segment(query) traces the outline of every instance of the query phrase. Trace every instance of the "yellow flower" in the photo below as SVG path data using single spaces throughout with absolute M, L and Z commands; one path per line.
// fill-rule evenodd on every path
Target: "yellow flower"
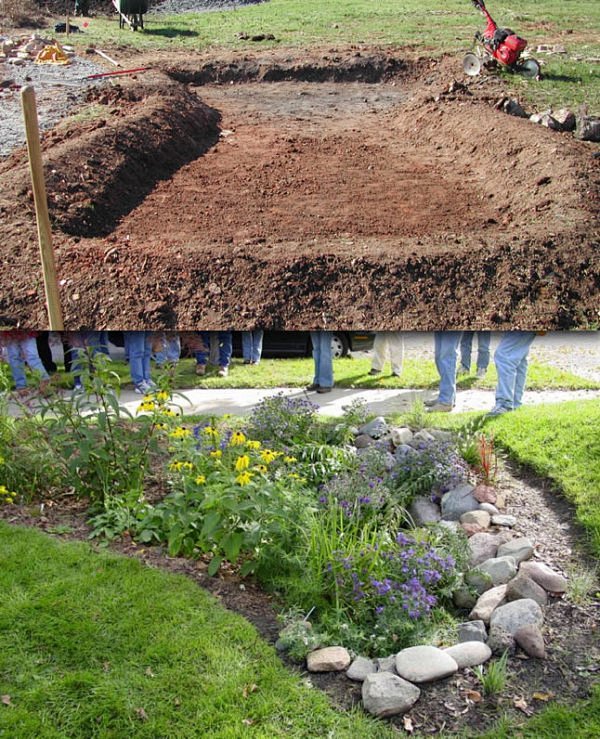
M 159 430 L 166 430 L 169 428 L 167 424 L 163 423 L 156 423 L 155 427 Z
M 200 474 L 195 478 L 195 483 L 199 485 L 201 485 L 205 483 L 206 482 L 206 478 L 204 475 Z
M 251 482 L 252 475 L 249 471 L 244 471 L 239 474 L 234 480 L 241 486 L 243 486 Z
M 202 433 L 208 436 L 212 436 L 213 437 L 218 436 L 218 432 L 214 427 L 210 426 L 207 426 L 202 429 Z
M 269 464 L 275 460 L 277 456 L 277 453 L 268 449 L 264 449 L 260 455 L 261 459 L 264 463 Z
M 174 417 L 178 414 L 177 413 L 171 409 L 167 408 L 161 408 L 160 411 L 161 415 L 169 417 Z
M 176 427 L 172 432 L 168 435 L 173 438 L 185 438 L 191 435 L 191 430 L 181 427 Z
M 264 465 L 257 465 L 253 467 L 254 470 L 260 473 L 264 474 L 268 472 L 268 468 Z
M 297 458 L 292 456 L 285 456 L 284 458 L 284 462 L 288 463 L 292 463 L 297 462 Z
M 157 401 L 162 403 L 168 401 L 169 397 L 169 393 L 165 391 L 159 391 L 155 394 L 155 398 Z
M 139 405 L 137 409 L 137 413 L 144 412 L 153 412 L 156 408 L 155 403 L 151 400 L 143 400 Z
M 246 438 L 243 433 L 239 431 L 235 431 L 232 435 L 230 441 L 230 446 L 237 446 L 242 445 L 246 442 Z
M 235 464 L 235 471 L 241 472 L 249 467 L 250 460 L 248 455 L 242 455 L 237 458 Z
M 185 461 L 177 461 L 169 464 L 169 469 L 174 471 L 191 470 L 193 467 L 192 463 Z
M 222 456 L 222 451 L 220 450 L 215 450 L 210 452 L 210 456 L 213 458 L 220 459 Z

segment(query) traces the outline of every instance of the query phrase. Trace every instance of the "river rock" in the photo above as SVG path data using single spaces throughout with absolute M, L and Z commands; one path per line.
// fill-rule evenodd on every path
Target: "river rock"
M 399 676 L 414 683 L 429 682 L 445 678 L 455 673 L 459 669 L 456 661 L 440 649 L 427 645 L 405 648 L 396 655 L 396 670 Z
M 491 558 L 495 557 L 498 550 L 499 544 L 498 538 L 492 534 L 483 532 L 473 535 L 469 540 L 469 547 L 471 552 L 470 561 L 471 565 L 475 566 Z
M 354 444 L 357 449 L 363 449 L 367 448 L 375 443 L 375 440 L 371 437 L 365 434 L 358 434 L 354 440 Z
M 516 643 L 514 637 L 506 630 L 498 626 L 494 627 L 490 627 L 490 629 L 487 643 L 493 654 L 501 654 L 507 650 L 511 655 L 516 649 Z
M 418 699 L 420 695 L 419 688 L 407 681 L 389 672 L 381 672 L 367 675 L 362 686 L 362 697 L 364 709 L 369 713 L 380 718 L 406 713 Z
M 553 114 L 555 119 L 559 122 L 561 126 L 563 131 L 567 131 L 571 132 L 575 130 L 576 126 L 576 117 L 574 113 L 570 110 L 565 108 L 561 108 Z
M 547 605 L 547 595 L 545 590 L 532 579 L 521 573 L 508 583 L 506 597 L 508 601 L 512 601 L 516 600 L 529 598 L 536 601 L 541 606 Z
M 540 627 L 543 622 L 543 613 L 538 603 L 531 599 L 521 599 L 507 603 L 496 608 L 492 614 L 490 620 L 490 630 L 495 626 L 503 629 L 513 636 L 518 629 L 523 626 L 529 624 L 534 624 Z
M 503 585 L 517 575 L 517 564 L 514 558 L 510 556 L 490 558 L 477 566 L 479 570 L 488 574 L 491 578 L 493 586 Z
M 381 658 L 377 658 L 375 661 L 379 672 L 390 672 L 397 675 L 395 664 L 396 660 L 396 655 L 394 654 L 389 656 Z
M 417 449 L 422 448 L 429 445 L 435 441 L 435 437 L 426 430 L 423 429 L 415 433 L 410 441 L 410 445 Z
M 512 556 L 518 564 L 532 557 L 534 549 L 533 545 L 529 539 L 524 537 L 519 537 L 500 545 L 497 553 L 497 557 L 508 556 Z
M 528 624 L 517 629 L 514 635 L 515 640 L 520 647 L 529 655 L 535 658 L 544 659 L 546 655 L 545 650 L 545 646 L 543 636 L 540 629 L 534 624 Z
M 439 506 L 426 496 L 417 496 L 412 502 L 409 507 L 409 513 L 416 527 L 420 527 L 429 523 L 434 523 L 440 521 L 441 515 Z
M 410 428 L 404 427 L 393 427 L 390 433 L 392 442 L 395 447 L 397 447 L 403 444 L 409 444 L 413 437 L 413 433 Z
M 469 538 L 478 533 L 482 533 L 486 529 L 478 524 L 470 523 L 464 523 L 460 525 L 466 536 Z
M 434 437 L 438 441 L 453 441 L 453 436 L 452 432 L 446 430 L 440 429 L 429 429 L 430 435 Z
M 347 669 L 351 662 L 351 658 L 348 652 L 344 647 L 335 646 L 315 650 L 307 655 L 307 667 L 310 672 L 327 672 L 342 671 Z
M 481 595 L 469 615 L 469 620 L 480 620 L 487 624 L 489 623 L 494 610 L 504 603 L 506 599 L 506 595 L 507 585 L 501 585 L 492 588 Z
M 492 525 L 499 526 L 511 528 L 515 526 L 517 522 L 516 517 L 508 514 L 499 514 L 492 517 Z
M 454 591 L 452 596 L 454 605 L 459 609 L 470 610 L 477 604 L 478 597 L 471 588 L 465 586 L 461 586 Z
M 458 639 L 459 643 L 474 641 L 486 642 L 487 636 L 487 632 L 485 624 L 482 620 L 472 620 L 474 621 L 469 621 L 458 624 L 457 631 L 458 629 Z
M 401 464 L 406 458 L 417 456 L 418 452 L 411 446 L 407 444 L 402 444 L 396 447 L 394 454 L 396 461 Z
M 347 677 L 352 680 L 363 682 L 368 675 L 377 672 L 377 667 L 374 661 L 370 659 L 361 656 L 357 656 L 353 661 L 346 673 Z
M 441 504 L 442 518 L 449 520 L 459 520 L 462 514 L 479 508 L 479 503 L 473 495 L 474 486 L 465 483 L 444 494 Z
M 389 427 L 384 417 L 376 417 L 376 418 L 359 428 L 359 433 L 369 436 L 374 439 L 378 439 L 380 438 L 389 432 Z
M 491 658 L 492 652 L 489 646 L 480 640 L 474 641 L 466 641 L 445 649 L 444 652 L 453 658 L 456 662 L 459 669 L 470 667 L 482 664 Z
M 497 492 L 495 488 L 491 486 L 481 483 L 475 487 L 473 494 L 479 503 L 486 503 L 495 504 L 497 499 Z
M 482 571 L 479 567 L 468 571 L 465 575 L 465 580 L 466 584 L 475 589 L 479 596 L 493 587 L 493 583 L 491 575 L 489 573 Z
M 491 516 L 498 515 L 500 512 L 496 506 L 490 503 L 485 502 L 480 504 L 479 509 L 486 512 Z
M 553 570 L 546 564 L 539 562 L 523 562 L 520 566 L 520 572 L 534 580 L 539 585 L 547 591 L 554 593 L 565 593 L 568 585 L 566 578 Z
M 489 527 L 491 520 L 490 514 L 480 509 L 469 511 L 461 515 L 460 520 L 461 524 L 474 524 L 478 526 L 482 529 L 485 529 Z

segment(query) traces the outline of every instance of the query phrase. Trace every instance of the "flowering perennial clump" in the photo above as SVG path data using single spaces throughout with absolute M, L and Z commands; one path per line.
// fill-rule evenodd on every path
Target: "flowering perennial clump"
M 276 441 L 282 445 L 302 442 L 310 439 L 310 432 L 316 422 L 318 406 L 305 399 L 285 396 L 282 392 L 274 396 L 266 398 L 255 407 L 249 419 L 249 431 L 253 437 L 263 441 Z
M 423 441 L 418 444 L 415 449 L 405 455 L 399 455 L 398 461 L 391 474 L 396 490 L 414 494 L 428 492 L 440 495 L 469 480 L 470 472 L 468 465 L 460 456 L 454 444 L 449 441 L 434 440 L 429 442 Z

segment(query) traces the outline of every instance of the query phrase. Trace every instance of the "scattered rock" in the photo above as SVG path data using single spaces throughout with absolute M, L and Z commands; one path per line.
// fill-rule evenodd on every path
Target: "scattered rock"
M 492 517 L 492 525 L 499 526 L 511 528 L 515 526 L 517 521 L 516 517 L 511 515 L 505 514 L 500 514 Z
M 479 567 L 468 571 L 465 575 L 465 583 L 475 589 L 478 594 L 480 595 L 493 587 L 493 581 L 491 576 L 489 573 L 482 571 Z
M 507 650 L 511 655 L 516 650 L 516 643 L 514 637 L 507 631 L 499 626 L 491 627 L 487 643 L 493 654 L 501 654 Z
M 469 620 L 480 620 L 487 624 L 489 623 L 494 610 L 500 606 L 505 602 L 507 585 L 500 585 L 487 591 L 480 596 L 469 615 Z
M 440 521 L 441 515 L 439 506 L 426 496 L 417 496 L 412 502 L 409 507 L 409 513 L 416 527 L 420 527 L 429 523 L 434 523 Z
M 344 647 L 334 646 L 316 650 L 308 654 L 307 659 L 307 667 L 310 672 L 327 672 L 342 671 L 347 669 L 351 662 L 351 658 L 347 650 Z
M 543 620 L 543 613 L 538 603 L 531 599 L 520 599 L 502 605 L 495 609 L 490 618 L 490 632 L 495 626 L 503 629 L 513 636 L 518 629 L 523 626 L 529 624 L 534 624 L 541 627 Z
M 511 98 L 504 100 L 502 107 L 503 111 L 508 114 L 517 117 L 528 118 L 529 116 L 519 103 L 519 102 Z
M 549 113 L 546 113 L 541 116 L 539 123 L 543 126 L 556 131 L 562 131 L 562 125 L 556 120 L 554 116 Z
M 463 524 L 474 524 L 484 529 L 489 527 L 491 520 L 490 514 L 478 508 L 477 510 L 469 511 L 463 514 L 460 518 L 460 522 Z
M 563 107 L 554 113 L 554 118 L 558 121 L 561 126 L 562 130 L 570 132 L 574 131 L 576 127 L 576 117 L 574 113 L 570 110 Z
M 403 444 L 409 444 L 413 437 L 413 433 L 410 428 L 404 427 L 393 427 L 390 433 L 392 442 L 395 447 L 397 447 Z
M 500 545 L 497 554 L 498 557 L 509 556 L 513 557 L 518 564 L 531 558 L 534 551 L 533 545 L 529 539 L 524 537 L 519 537 Z
M 459 669 L 456 661 L 440 649 L 427 645 L 422 645 L 401 650 L 396 656 L 396 670 L 399 676 L 414 683 L 428 682 L 445 678 L 455 673 Z
M 379 439 L 390 431 L 386 420 L 382 417 L 377 417 L 363 426 L 359 430 L 359 434 L 363 434 L 375 439 Z
M 412 447 L 418 448 L 419 445 L 426 445 L 436 440 L 432 434 L 425 430 L 421 430 L 414 434 L 410 443 Z
M 444 494 L 441 505 L 442 517 L 447 520 L 459 520 L 462 514 L 479 508 L 479 503 L 473 495 L 474 487 L 465 483 Z
M 545 646 L 543 636 L 538 626 L 534 624 L 528 624 L 521 627 L 515 632 L 514 637 L 517 644 L 529 655 L 535 658 L 544 659 L 546 655 L 545 650 Z
M 500 512 L 496 506 L 490 503 L 483 502 L 485 503 L 480 503 L 480 510 L 487 512 L 491 516 L 498 515 Z
M 395 458 L 397 462 L 401 462 L 409 457 L 417 455 L 419 453 L 411 446 L 406 444 L 402 444 L 396 448 L 395 453 Z
M 420 694 L 419 688 L 403 679 L 388 672 L 380 672 L 367 676 L 363 683 L 362 690 L 362 697 L 364 709 L 369 713 L 380 718 L 406 713 L 419 698 Z
M 372 437 L 365 434 L 360 434 L 355 437 L 354 442 L 355 447 L 359 449 L 363 449 L 368 447 L 375 443 L 375 441 Z
M 577 126 L 575 134 L 575 137 L 581 140 L 596 142 L 600 142 L 600 118 L 595 118 L 588 116 L 580 116 L 577 122 Z
M 461 623 L 458 626 L 458 639 L 459 643 L 474 641 L 478 641 L 485 642 L 487 638 L 487 630 L 485 624 L 482 620 L 474 620 Z
M 486 503 L 495 504 L 497 499 L 497 493 L 496 489 L 491 486 L 483 484 L 479 484 L 474 488 L 473 494 L 476 499 L 479 503 Z
M 453 658 L 456 662 L 459 669 L 470 667 L 482 664 L 491 658 L 492 651 L 488 645 L 480 640 L 466 641 L 445 649 L 444 652 Z
M 397 674 L 395 665 L 396 661 L 396 654 L 383 658 L 379 658 L 375 660 L 377 668 L 379 672 L 390 672 L 394 674 Z
M 495 535 L 488 533 L 477 533 L 469 539 L 469 546 L 471 553 L 470 562 L 473 567 L 485 561 L 496 556 L 500 543 L 498 539 Z
M 464 523 L 460 525 L 468 538 L 478 533 L 481 533 L 487 529 L 477 524 Z
M 520 566 L 520 572 L 529 577 L 548 592 L 555 593 L 565 593 L 568 585 L 566 578 L 553 570 L 546 564 L 539 562 L 530 562 L 523 562 Z
M 440 429 L 429 429 L 430 435 L 434 437 L 435 440 L 440 441 L 452 441 L 454 437 L 453 436 L 452 432 Z
M 353 661 L 346 673 L 347 677 L 352 680 L 363 682 L 368 675 L 377 672 L 377 667 L 374 661 L 370 659 L 361 656 L 357 656 Z
M 478 565 L 479 570 L 489 575 L 492 581 L 492 585 L 496 586 L 504 584 L 516 576 L 518 569 L 517 564 L 514 558 L 510 556 L 504 556 L 489 559 Z
M 453 593 L 453 602 L 456 607 L 460 609 L 467 610 L 473 609 L 478 601 L 478 595 L 470 588 L 464 586 L 456 589 Z
M 545 606 L 547 602 L 547 595 L 545 590 L 532 579 L 521 573 L 508 583 L 506 597 L 508 601 L 512 601 L 516 600 L 529 598 L 536 601 L 541 606 Z

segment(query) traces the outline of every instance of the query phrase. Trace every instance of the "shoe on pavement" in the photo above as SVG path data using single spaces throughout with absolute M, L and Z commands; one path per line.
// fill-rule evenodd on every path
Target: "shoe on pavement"
M 436 398 L 425 400 L 424 399 L 424 404 L 426 407 L 430 407 L 436 405 L 439 401 L 439 400 L 436 396 Z
M 319 386 L 316 390 L 317 393 L 320 394 L 328 393 L 332 391 L 332 387 Z
M 141 395 L 145 395 L 149 393 L 152 389 L 149 385 L 149 384 L 144 381 L 134 386 L 134 392 Z
M 314 383 L 309 384 L 311 385 L 306 386 L 305 390 L 310 392 L 319 390 L 320 386 L 321 385 Z
M 380 370 L 373 368 L 369 371 L 369 375 L 374 376 L 381 374 L 381 370 Z
M 457 376 L 466 376 L 470 374 L 470 368 L 461 365 L 458 369 L 457 372 Z
M 498 406 L 497 404 L 487 415 L 486 413 L 487 417 L 494 417 L 510 412 L 510 409 L 503 406 Z
M 228 375 L 228 367 L 226 366 L 220 366 L 217 373 L 219 377 L 227 377 Z
M 480 379 L 484 378 L 487 372 L 487 368 L 478 368 L 476 372 L 476 378 Z
M 200 376 L 205 375 L 206 371 L 206 365 L 202 364 L 196 364 L 195 369 L 195 374 Z
M 436 402 L 436 403 L 428 407 L 428 412 L 451 412 L 454 406 L 451 404 Z

